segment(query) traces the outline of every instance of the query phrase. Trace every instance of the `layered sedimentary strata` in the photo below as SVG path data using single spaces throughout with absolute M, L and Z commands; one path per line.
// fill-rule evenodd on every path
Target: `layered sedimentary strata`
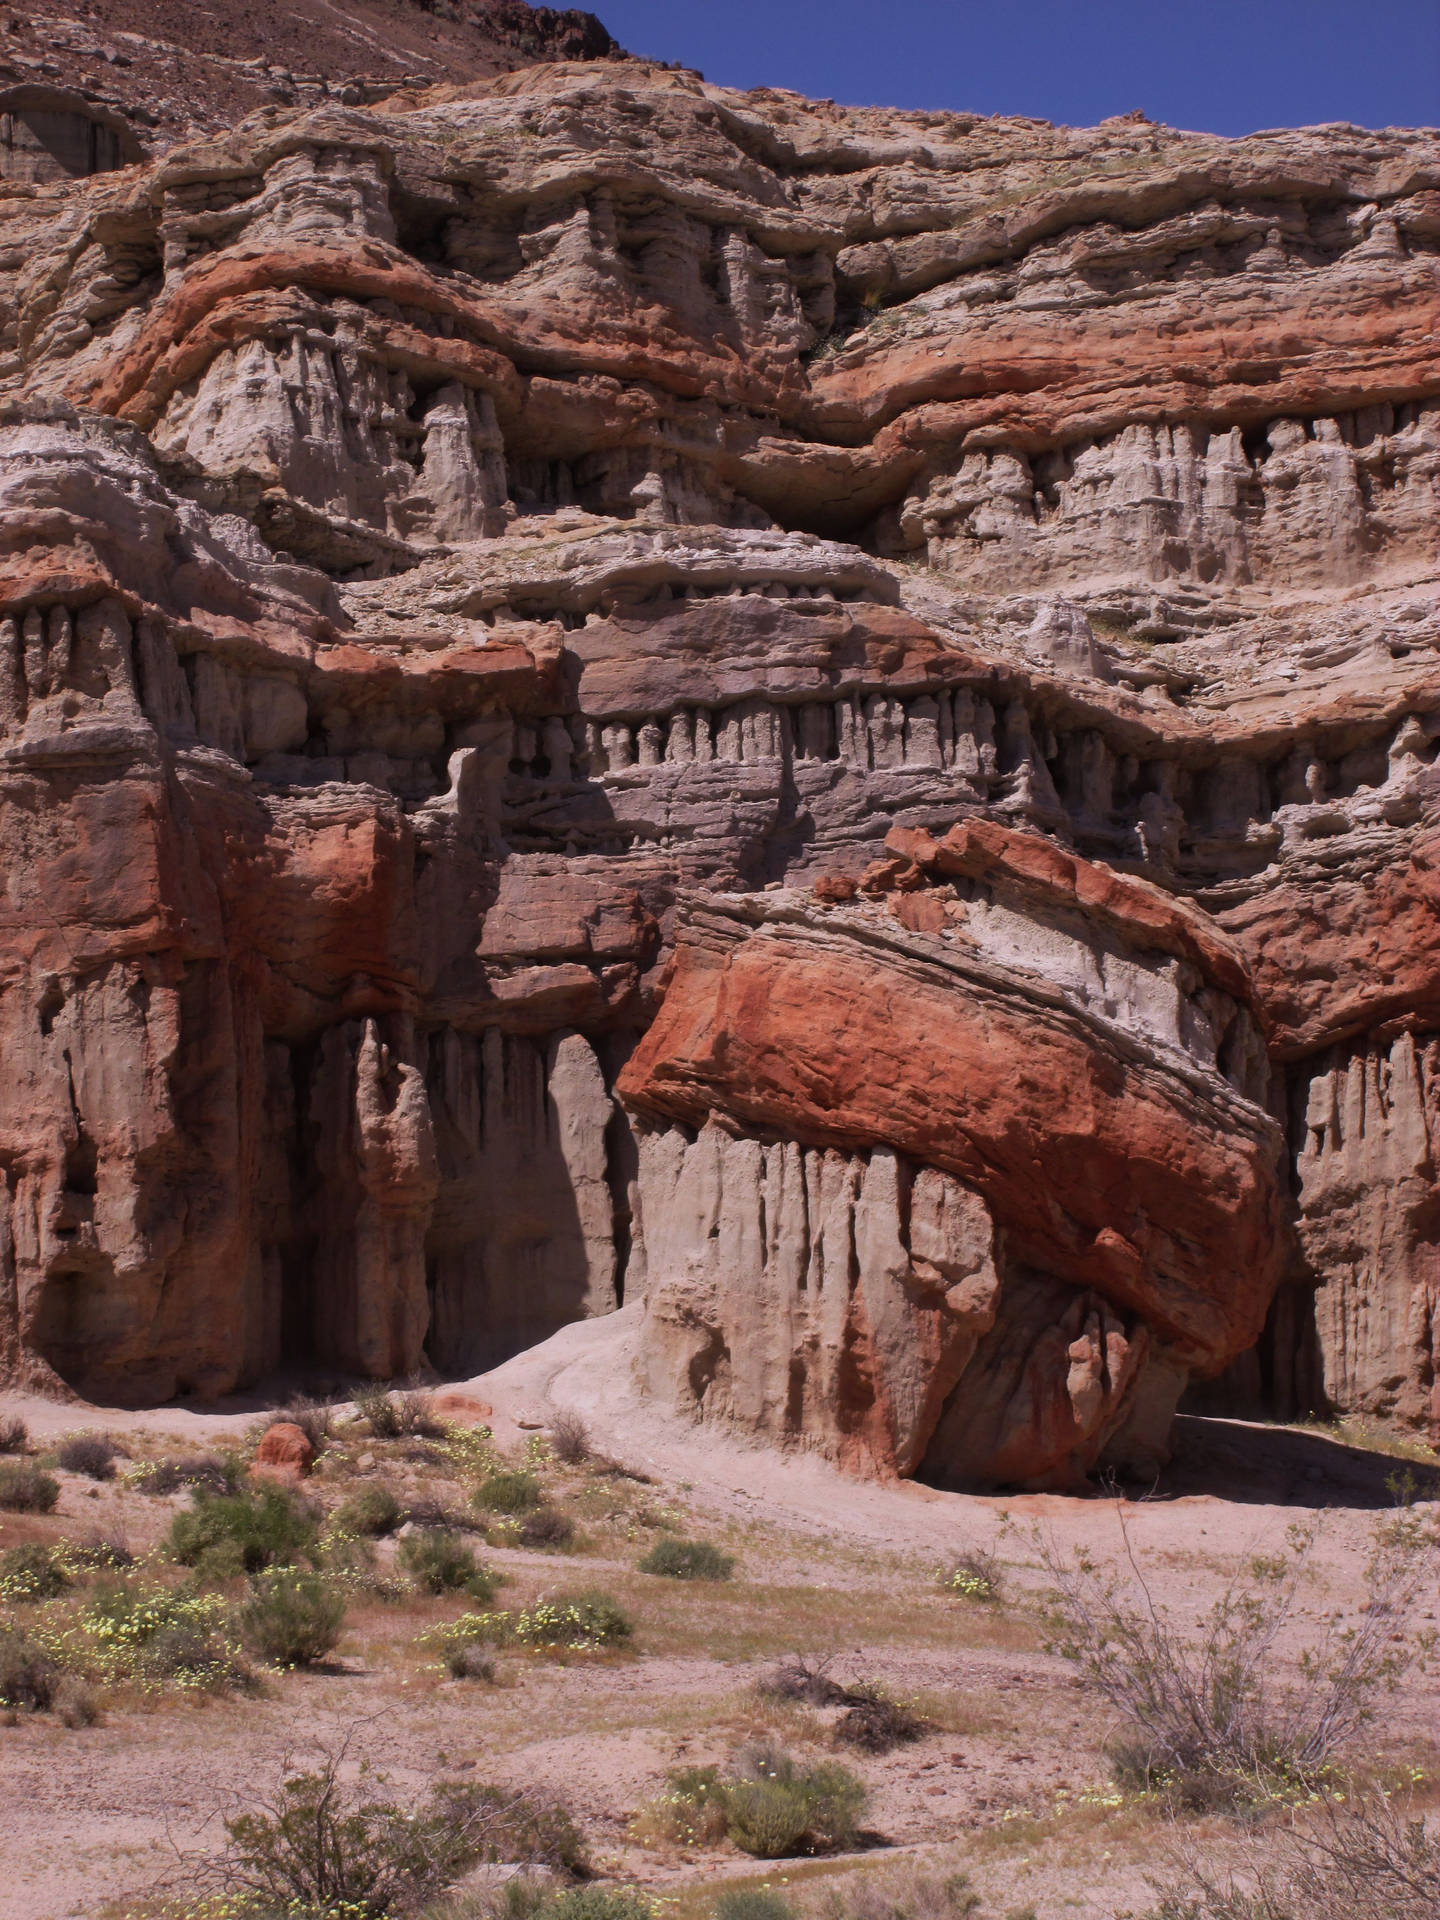
M 783 891 L 747 901 L 688 900 L 661 1013 L 620 1077 L 621 1098 L 642 1118 L 637 1229 L 650 1275 L 648 1376 L 684 1407 L 868 1449 L 874 1463 L 965 1480 L 1052 1481 L 1085 1471 L 1165 1379 L 1172 1403 L 1192 1366 L 1213 1372 L 1256 1342 L 1277 1274 L 1280 1131 L 1262 1107 L 1269 1073 L 1240 955 L 1144 885 L 1062 856 L 1037 873 L 1024 836 L 993 828 L 891 837 L 921 856 L 871 878 L 877 897 L 835 902 Z M 1153 1452 L 1154 1430 L 1128 1439 Z
M 17 178 L 0 197 L 0 844 L 5 847 L 0 1352 L 10 1375 L 136 1401 L 225 1388 L 284 1364 L 358 1375 L 472 1370 L 644 1291 L 639 1375 L 677 1407 L 864 1466 L 968 1483 L 1067 1484 L 1102 1460 L 1153 1461 L 1185 1385 L 1256 1410 L 1330 1404 L 1431 1419 L 1440 1347 L 1431 1221 L 1440 612 L 1440 136 L 1335 128 L 1224 141 L 1127 120 L 1079 131 L 1012 119 L 851 111 L 627 61 L 577 59 L 476 81 L 287 110 L 82 178 Z

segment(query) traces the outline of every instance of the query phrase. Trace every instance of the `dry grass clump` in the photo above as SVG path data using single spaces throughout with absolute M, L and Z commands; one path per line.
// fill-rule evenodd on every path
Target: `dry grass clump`
M 27 1452 L 29 1441 L 28 1429 L 25 1422 L 17 1416 L 0 1416 L 0 1455 L 17 1455 Z
M 572 1544 L 575 1532 L 574 1523 L 567 1515 L 550 1506 L 541 1506 L 524 1516 L 520 1523 L 516 1544 L 529 1548 L 547 1548 L 564 1549 Z
M 60 1677 L 60 1670 L 52 1657 L 33 1637 L 13 1626 L 0 1626 L 0 1705 L 13 1710 L 44 1711 L 51 1705 Z
M 825 1708 L 842 1706 L 845 1710 L 833 1726 L 835 1743 L 873 1754 L 888 1753 L 898 1746 L 917 1742 L 935 1729 L 932 1722 L 871 1680 L 843 1685 L 829 1677 L 828 1662 L 814 1663 L 796 1655 L 776 1665 L 755 1684 L 761 1698 Z
M 356 1412 L 365 1422 L 372 1437 L 379 1439 L 417 1438 L 430 1439 L 443 1437 L 444 1429 L 436 1414 L 433 1394 L 414 1385 L 394 1392 L 378 1385 L 361 1389 L 355 1396 Z
M 550 1447 L 556 1459 L 565 1465 L 576 1466 L 582 1465 L 590 1459 L 592 1451 L 587 1427 L 582 1417 L 574 1410 L 560 1410 L 549 1426 Z
M 981 1920 L 982 1902 L 968 1876 L 962 1873 L 943 1875 L 915 1867 L 899 1867 L 856 1873 L 823 1888 L 813 1908 L 817 1920 L 971 1920 Z M 1006 1920 L 1026 1920 L 1018 1910 L 1012 1910 Z M 1027 1920 L 1035 1920 L 1031 1909 Z
M 352 1786 L 342 1778 L 348 1743 L 329 1753 L 311 1770 L 289 1770 L 267 1800 L 225 1822 L 227 1844 L 220 1858 L 198 1869 L 201 1886 L 260 1914 L 343 1915 L 345 1920 L 395 1920 L 418 1913 L 481 1862 L 525 1864 L 571 1875 L 586 1870 L 584 1844 L 572 1818 L 561 1805 L 524 1793 L 476 1783 L 439 1782 L 420 1802 L 407 1806 L 384 1795 L 384 1778 L 369 1777 Z
M 914 1744 L 933 1731 L 933 1724 L 905 1702 L 895 1698 L 873 1682 L 862 1682 L 844 1690 L 846 1709 L 834 1727 L 834 1738 L 838 1744 L 876 1755 L 887 1753 L 902 1745 Z
M 161 1460 L 141 1467 L 130 1476 L 131 1483 L 141 1492 L 157 1496 L 167 1496 L 183 1490 L 203 1489 L 208 1492 L 223 1494 L 235 1492 L 240 1486 L 243 1470 L 240 1460 L 232 1455 L 193 1455 Z
M 1351 1624 L 1331 1627 L 1293 1663 L 1281 1659 L 1279 1641 L 1294 1618 L 1319 1526 L 1291 1527 L 1283 1553 L 1252 1558 L 1245 1573 L 1227 1588 L 1193 1637 L 1180 1631 L 1154 1597 L 1127 1541 L 1129 1580 L 1103 1576 L 1084 1553 L 1069 1562 L 1042 1543 L 1042 1556 L 1052 1579 L 1052 1645 L 1119 1715 L 1126 1730 L 1111 1754 L 1117 1780 L 1124 1786 L 1160 1794 L 1190 1811 L 1214 1811 L 1291 1798 L 1320 1786 L 1423 1649 L 1410 1624 L 1419 1596 L 1434 1589 L 1436 1537 L 1413 1513 L 1403 1512 L 1377 1529 L 1362 1606 Z
M 1003 1598 L 1004 1570 L 995 1555 L 982 1549 L 970 1549 L 958 1556 L 941 1576 L 941 1586 L 947 1594 L 982 1604 L 999 1604 Z
M 336 1409 L 332 1403 L 301 1392 L 292 1395 L 288 1401 L 261 1424 L 263 1428 L 282 1423 L 296 1426 L 304 1433 L 317 1459 L 324 1453 L 334 1433 Z
M 1180 1882 L 1167 1889 L 1147 1920 L 1433 1920 L 1440 1911 L 1440 1829 L 1433 1820 L 1412 1816 L 1381 1797 L 1346 1806 L 1326 1803 L 1319 1817 L 1310 1825 L 1266 1837 L 1268 1859 L 1249 1872 L 1216 1877 L 1202 1860 L 1192 1860 Z
M 102 1434 L 79 1434 L 64 1440 L 56 1450 L 56 1464 L 62 1469 L 102 1482 L 114 1477 L 116 1459 L 122 1456 L 120 1447 L 110 1436 Z

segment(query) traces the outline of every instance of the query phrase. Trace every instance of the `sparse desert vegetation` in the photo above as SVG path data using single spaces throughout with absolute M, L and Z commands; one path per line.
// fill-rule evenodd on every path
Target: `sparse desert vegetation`
M 680 1920 L 1098 1920 L 1416 1920 L 1434 1883 L 1435 1515 L 1429 1484 L 1385 1487 L 1396 1462 L 1377 1453 L 1374 1501 L 1342 1512 L 1257 1509 L 1241 1532 L 1221 1501 L 947 1502 L 927 1508 L 890 1491 L 874 1537 L 763 1512 L 661 1463 L 628 1461 L 614 1440 L 557 1445 L 558 1424 L 504 1441 L 427 1405 L 429 1431 L 330 1399 L 312 1470 L 277 1479 L 251 1470 L 268 1421 L 208 1442 L 127 1428 L 98 1479 L 32 1430 L 1 1464 L 28 1490 L 0 1519 L 0 1831 L 38 1833 L 66 1751 L 102 1756 L 111 1807 L 128 1806 L 125 1847 L 105 1849 L 115 1812 L 87 1813 L 90 1853 L 57 1863 L 69 1905 L 92 1920 L 557 1920 L 650 1920 L 673 1901 Z M 344 1852 L 344 1870 L 314 1852 L 323 1829 Z

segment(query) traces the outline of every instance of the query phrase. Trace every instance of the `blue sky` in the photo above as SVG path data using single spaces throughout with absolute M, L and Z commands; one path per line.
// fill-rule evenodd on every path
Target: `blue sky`
M 1137 108 L 1170 125 L 1229 134 L 1342 119 L 1369 126 L 1440 124 L 1440 0 L 1149 0 L 846 0 L 587 0 L 618 40 L 630 50 L 699 67 L 714 83 L 742 87 L 768 83 L 843 102 L 1025 114 L 1077 126 Z

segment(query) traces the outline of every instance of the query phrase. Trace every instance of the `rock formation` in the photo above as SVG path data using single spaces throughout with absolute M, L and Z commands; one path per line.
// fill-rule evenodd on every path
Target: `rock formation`
M 1440 1197 L 1430 1138 L 1440 1119 L 1440 664 L 1440 135 L 1336 127 L 1226 141 L 1128 119 L 1077 132 L 1033 121 L 843 109 L 628 60 L 578 58 L 445 85 L 264 111 L 146 158 L 0 183 L 0 843 L 3 859 L 0 1362 L 12 1377 L 131 1402 L 223 1390 L 283 1364 L 364 1376 L 477 1371 L 581 1315 L 645 1295 L 638 1374 L 669 1405 L 876 1470 L 958 1484 L 1069 1484 L 1103 1461 L 1153 1463 L 1181 1392 L 1257 1412 L 1328 1406 L 1440 1421 Z

